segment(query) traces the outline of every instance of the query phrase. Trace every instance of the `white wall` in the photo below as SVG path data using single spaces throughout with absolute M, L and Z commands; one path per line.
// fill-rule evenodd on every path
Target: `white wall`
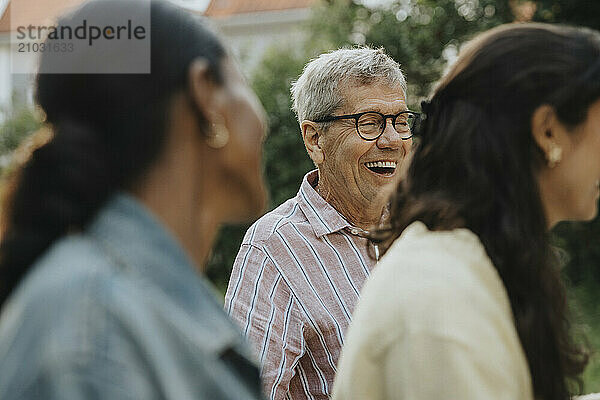
M 256 67 L 267 49 L 273 45 L 286 46 L 292 50 L 297 48 L 303 40 L 304 34 L 302 27 L 309 17 L 310 9 L 291 9 L 293 10 L 269 11 L 235 15 L 228 17 L 211 19 L 224 37 L 238 59 L 241 63 L 244 70 L 249 72 Z

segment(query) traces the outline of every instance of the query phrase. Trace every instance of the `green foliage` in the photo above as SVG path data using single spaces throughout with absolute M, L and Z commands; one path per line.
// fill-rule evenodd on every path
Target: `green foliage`
M 264 149 L 265 175 L 271 198 L 271 207 L 275 207 L 296 194 L 304 174 L 314 167 L 305 150 L 297 120 L 291 109 L 291 103 L 290 88 L 293 80 L 299 76 L 307 59 L 303 56 L 274 49 L 267 53 L 263 61 L 262 68 L 256 72 L 253 78 L 253 88 L 267 111 L 269 126 L 269 134 L 265 142 Z
M 600 392 L 600 360 L 597 348 L 600 349 L 600 316 L 598 304 L 598 287 L 594 291 L 589 285 L 581 285 L 570 288 L 568 302 L 574 318 L 573 330 L 576 338 L 591 350 L 591 355 L 590 360 L 583 374 L 584 388 L 583 393 L 592 393 Z
M 600 30 L 600 2 L 596 0 L 536 0 L 537 7 L 534 19 L 543 22 L 562 23 L 567 24 L 584 26 L 598 30 Z
M 370 9 L 347 0 L 339 0 L 319 6 L 311 23 L 311 42 L 325 44 L 332 48 L 336 48 L 342 45 L 366 44 L 375 47 L 383 47 L 397 61 L 401 64 L 409 85 L 409 102 L 416 103 L 418 98 L 427 96 L 433 83 L 439 78 L 449 58 L 456 53 L 461 42 L 478 32 L 506 22 L 512 21 L 513 17 L 507 1 L 485 0 L 474 1 L 464 0 L 428 0 L 396 1 L 381 8 Z
M 219 235 L 213 247 L 213 250 L 206 266 L 206 275 L 213 283 L 217 288 L 220 293 L 224 295 L 226 291 L 233 263 L 237 254 L 245 232 L 248 229 L 249 225 L 233 225 L 223 227 L 220 231 Z
M 572 222 L 559 224 L 554 230 L 556 241 L 561 248 L 565 250 L 568 256 L 567 263 L 565 269 L 569 279 L 575 286 L 583 285 L 596 286 L 600 285 L 600 219 L 598 218 L 588 223 L 576 223 Z
M 0 155 L 6 155 L 10 153 L 18 147 L 22 140 L 37 130 L 40 126 L 39 118 L 31 108 L 23 106 L 9 112 L 8 117 L 0 126 Z

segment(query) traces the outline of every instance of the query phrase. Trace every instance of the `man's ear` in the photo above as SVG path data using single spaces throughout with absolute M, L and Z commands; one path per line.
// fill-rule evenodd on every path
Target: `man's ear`
M 302 135 L 305 146 L 309 156 L 317 166 L 324 162 L 325 155 L 321 146 L 322 142 L 322 129 L 317 123 L 310 121 L 304 120 L 301 125 Z
M 555 108 L 547 104 L 543 104 L 535 110 L 531 118 L 531 129 L 532 135 L 535 141 L 544 154 L 547 156 L 552 148 L 558 146 L 563 146 L 565 137 L 565 126 L 557 119 Z

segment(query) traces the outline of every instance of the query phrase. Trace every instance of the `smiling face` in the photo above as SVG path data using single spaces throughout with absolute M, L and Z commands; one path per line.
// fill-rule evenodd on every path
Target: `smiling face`
M 329 128 L 322 132 L 319 143 L 323 153 L 322 162 L 317 162 L 319 170 L 318 192 L 350 221 L 365 226 L 378 222 L 389 195 L 394 187 L 401 164 L 412 147 L 412 139 L 402 140 L 401 136 L 393 127 L 389 118 L 384 132 L 377 140 L 367 141 L 361 138 L 356 131 L 355 119 L 344 119 L 331 122 Z M 386 115 L 396 114 L 407 109 L 405 94 L 401 86 L 391 87 L 384 82 L 378 82 L 369 85 L 357 86 L 350 84 L 340 89 L 341 96 L 346 102 L 333 114 L 338 115 L 353 114 L 368 111 L 376 111 Z
M 589 107 L 587 119 L 572 132 L 565 133 L 562 140 L 557 143 L 562 150 L 562 158 L 554 168 L 548 168 L 540 174 L 540 187 L 548 221 L 551 226 L 560 221 L 567 220 L 592 220 L 597 214 L 597 208 L 599 195 L 600 167 L 600 100 L 598 100 Z

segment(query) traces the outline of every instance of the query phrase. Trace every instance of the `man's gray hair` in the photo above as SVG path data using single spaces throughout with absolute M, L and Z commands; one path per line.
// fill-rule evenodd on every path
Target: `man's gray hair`
M 381 81 L 393 87 L 401 86 L 406 96 L 406 82 L 398 63 L 386 54 L 382 48 L 376 49 L 365 47 L 358 48 L 344 48 L 325 53 L 311 60 L 305 67 L 299 78 L 292 84 L 291 91 L 293 103 L 292 107 L 300 124 L 305 120 L 317 120 L 331 115 L 345 103 L 339 91 L 347 84 L 365 85 Z

